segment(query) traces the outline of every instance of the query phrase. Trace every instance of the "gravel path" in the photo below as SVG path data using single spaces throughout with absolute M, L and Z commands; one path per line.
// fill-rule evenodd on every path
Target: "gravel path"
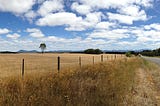
M 150 61 L 155 63 L 159 65 L 160 67 L 160 58 L 154 57 L 148 57 L 142 56 L 142 58 L 143 58 Z

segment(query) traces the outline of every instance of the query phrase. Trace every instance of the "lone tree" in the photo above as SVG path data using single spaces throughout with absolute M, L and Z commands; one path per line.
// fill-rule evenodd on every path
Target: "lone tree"
M 45 43 L 41 43 L 39 49 L 40 47 L 43 55 L 45 48 L 46 50 L 46 44 Z

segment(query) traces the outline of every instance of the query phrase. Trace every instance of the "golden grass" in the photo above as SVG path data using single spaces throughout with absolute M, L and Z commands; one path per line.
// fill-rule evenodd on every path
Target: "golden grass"
M 154 83 L 151 83 L 155 85 L 155 88 L 157 91 L 155 95 L 156 99 L 157 99 L 157 103 L 159 103 L 158 106 L 160 103 L 160 69 L 159 65 L 156 64 L 151 62 L 146 62 L 146 63 L 150 68 L 150 70 L 148 70 L 148 74 L 149 73 L 151 77 L 148 78 L 148 80 L 150 80 Z
M 60 56 L 61 58 L 61 68 L 62 70 L 67 67 L 68 68 L 77 67 L 79 64 L 79 57 L 83 58 L 82 59 L 82 65 L 91 64 L 93 64 L 93 56 L 95 57 L 95 61 L 96 63 L 101 61 L 101 55 L 97 55 L 81 54 L 59 53 L 61 54 L 53 53 L 46 53 L 42 55 L 42 54 L 35 53 L 31 54 L 30 53 L 26 54 L 0 54 L 0 78 L 4 78 L 12 76 L 16 76 L 20 77 L 21 75 L 21 67 L 23 57 L 25 60 L 25 74 L 31 73 L 29 74 L 35 73 L 39 74 L 41 73 L 48 72 L 52 72 L 57 70 L 57 57 Z M 104 54 L 104 61 L 113 60 L 115 55 L 109 54 Z M 117 55 L 118 58 L 122 58 L 121 55 Z
M 81 68 L 65 69 L 59 73 L 55 73 L 49 72 L 39 76 L 35 74 L 25 76 L 24 80 L 14 77 L 5 79 L 0 81 L 0 105 L 5 106 L 11 106 L 9 105 L 18 106 L 23 106 L 27 105 L 32 106 L 124 106 L 124 101 L 127 102 L 125 98 L 127 93 L 130 92 L 133 85 L 134 84 L 135 70 L 142 68 L 146 65 L 142 59 L 136 58 L 131 58 L 126 61 L 125 59 L 117 60 L 110 61 L 102 63 L 98 63 L 94 65 L 88 65 Z

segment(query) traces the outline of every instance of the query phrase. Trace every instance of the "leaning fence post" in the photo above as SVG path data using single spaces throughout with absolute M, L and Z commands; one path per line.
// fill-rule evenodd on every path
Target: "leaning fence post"
M 101 62 L 103 62 L 103 55 L 101 55 Z
M 58 55 L 58 73 L 60 70 L 60 57 Z
M 22 79 L 24 76 L 24 59 L 22 59 Z
M 81 68 L 82 63 L 81 65 L 81 57 L 79 57 L 79 65 Z

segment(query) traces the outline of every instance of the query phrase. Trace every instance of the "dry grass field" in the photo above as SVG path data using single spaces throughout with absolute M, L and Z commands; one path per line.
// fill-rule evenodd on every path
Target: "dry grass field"
M 71 68 L 79 66 L 79 57 L 81 57 L 82 65 L 93 64 L 93 55 L 95 59 L 94 58 L 95 63 L 101 62 L 101 55 L 95 55 L 83 54 L 79 54 L 61 53 L 62 54 L 50 53 L 41 54 L 39 53 L 34 53 L 32 54 L 28 53 L 26 54 L 0 54 L 0 78 L 4 78 L 10 76 L 15 76 L 13 75 L 19 76 L 21 75 L 22 61 L 22 59 L 25 59 L 25 74 L 34 73 L 38 74 L 42 74 L 45 72 L 52 72 L 57 71 L 57 57 L 60 56 L 61 58 L 61 67 L 62 71 L 64 68 Z M 103 54 L 104 61 L 113 60 L 115 57 L 115 55 L 109 54 Z M 116 54 L 117 58 L 122 58 L 122 56 L 121 55 L 117 55 Z
M 160 104 L 159 99 L 159 92 L 156 88 L 154 83 L 159 81 L 153 81 L 151 72 L 156 73 L 152 70 L 156 70 L 157 73 L 159 69 L 155 65 L 148 62 L 142 59 L 137 57 L 125 58 L 120 56 L 119 54 L 115 60 L 115 55 L 104 54 L 104 62 L 100 62 L 101 60 L 100 55 L 73 54 L 9 54 L 1 54 L 0 57 L 0 106 L 157 106 Z M 60 73 L 58 73 L 56 68 L 58 55 L 61 57 L 62 67 Z M 21 62 L 24 57 L 25 61 L 25 76 L 22 80 L 21 73 Z M 80 68 L 78 64 L 79 55 L 82 57 L 82 67 Z M 93 56 L 95 56 L 95 63 L 93 66 Z
M 124 60 L 115 60 L 107 62 L 101 63 L 97 63 L 94 65 L 87 65 L 80 68 L 79 67 L 75 68 L 69 69 L 68 68 L 64 69 L 59 73 L 52 74 L 47 72 L 42 75 L 38 75 L 35 73 L 26 75 L 24 81 L 20 78 L 16 77 L 9 77 L 4 80 L 0 80 L 0 105 L 7 106 L 15 105 L 16 106 L 22 106 L 26 105 L 37 106 L 73 106 L 77 105 L 82 106 L 86 105 L 88 106 L 107 105 L 111 106 L 117 104 L 123 104 L 123 98 L 126 91 L 128 91 L 133 84 L 134 71 L 136 67 L 140 67 L 139 62 L 142 61 L 133 59 L 129 60 L 127 64 Z M 132 63 L 134 60 L 136 64 L 132 65 Z

